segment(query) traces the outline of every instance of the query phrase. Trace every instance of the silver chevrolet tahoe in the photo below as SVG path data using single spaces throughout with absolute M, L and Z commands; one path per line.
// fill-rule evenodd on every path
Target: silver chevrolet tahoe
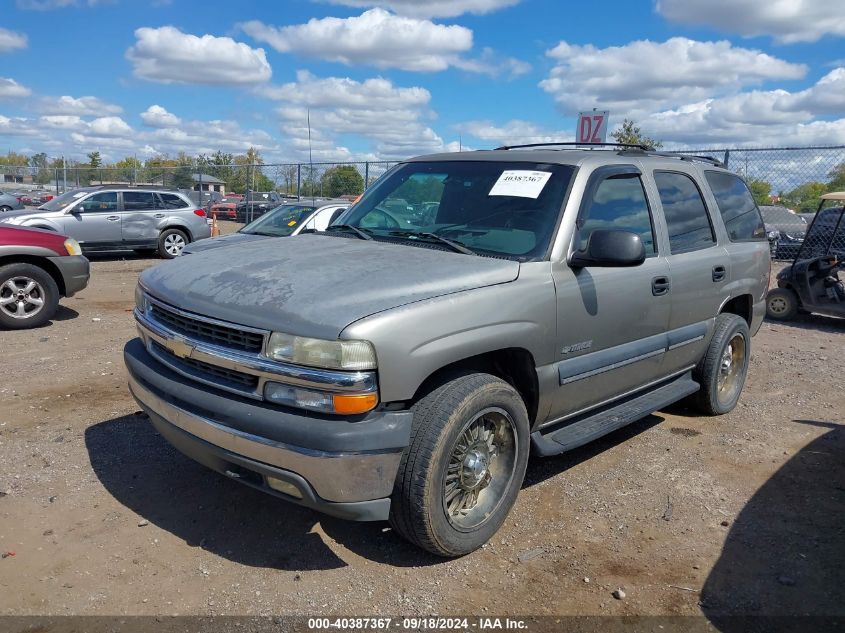
M 751 337 L 761 326 L 770 270 L 768 245 L 760 214 L 744 181 L 712 159 L 655 153 L 634 147 L 583 151 L 561 145 L 433 155 L 407 160 L 388 172 L 324 232 L 293 237 L 280 250 L 272 240 L 220 248 L 168 262 L 142 273 L 136 293 L 138 336 L 124 347 L 130 389 L 159 432 L 186 455 L 231 478 L 298 504 L 352 520 L 388 520 L 403 537 L 436 554 L 457 557 L 483 545 L 503 524 L 521 487 L 529 454 L 544 456 L 566 452 L 686 397 L 708 416 L 726 413 L 735 407 L 747 376 Z

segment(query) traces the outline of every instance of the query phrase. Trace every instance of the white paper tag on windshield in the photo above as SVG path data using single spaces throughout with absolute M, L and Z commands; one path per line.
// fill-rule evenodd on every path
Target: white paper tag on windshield
M 501 175 L 488 194 L 490 196 L 511 196 L 531 198 L 536 199 L 540 194 L 552 174 L 550 172 L 523 170 L 506 170 Z

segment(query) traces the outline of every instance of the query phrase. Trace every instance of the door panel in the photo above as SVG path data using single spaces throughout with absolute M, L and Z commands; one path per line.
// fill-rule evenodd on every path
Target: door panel
M 84 248 L 113 246 L 121 243 L 121 216 L 118 204 L 118 196 L 116 192 L 104 192 L 93 194 L 76 204 L 71 211 L 63 216 L 62 225 L 63 232 L 79 241 Z
M 161 204 L 154 192 L 146 191 L 123 191 L 122 195 L 123 200 L 122 237 L 126 243 L 153 242 L 158 239 L 159 231 L 158 226 L 166 218 L 166 212 L 161 208 Z
M 594 266 L 572 269 L 563 261 L 552 266 L 557 298 L 557 320 L 558 386 L 552 406 L 551 420 L 560 419 L 619 396 L 660 379 L 666 347 L 672 295 L 672 285 L 667 262 L 661 255 L 650 207 L 638 169 L 632 165 L 596 169 L 587 185 L 575 228 L 573 250 L 585 248 L 594 229 L 627 230 L 639 235 L 644 245 L 647 257 L 641 265 L 627 268 Z

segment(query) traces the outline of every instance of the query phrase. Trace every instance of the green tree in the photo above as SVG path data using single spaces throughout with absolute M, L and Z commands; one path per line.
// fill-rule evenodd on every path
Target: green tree
M 761 179 L 749 178 L 747 183 L 755 200 L 758 205 L 771 205 L 771 191 L 772 187 L 770 183 Z
M 781 201 L 786 207 L 801 213 L 816 211 L 820 201 L 820 196 L 829 190 L 827 184 L 819 182 L 808 182 L 797 187 L 783 196 Z
M 644 135 L 640 127 L 636 125 L 634 121 L 625 118 L 620 128 L 612 132 L 611 136 L 617 143 L 633 145 L 642 145 L 651 149 L 658 149 L 662 146 L 662 142 L 651 138 Z
M 99 168 L 102 164 L 102 160 L 99 151 L 94 151 L 86 155 L 89 159 L 89 166 L 93 168 Z
M 33 180 L 36 184 L 45 185 L 49 183 L 53 178 L 55 172 L 49 168 L 49 161 L 46 153 L 41 152 L 33 155 L 30 159 L 30 166 L 38 169 L 34 176 Z
M 9 151 L 7 155 L 3 156 L 0 156 L 0 165 L 15 167 L 23 167 L 29 165 L 29 158 L 25 155 Z
M 845 190 L 845 161 L 835 166 L 828 174 L 830 180 L 828 183 L 828 191 L 841 191 Z
M 327 197 L 337 197 L 343 195 L 357 195 L 363 192 L 364 188 L 364 183 L 363 178 L 357 169 L 351 165 L 340 165 L 327 169 L 322 176 L 321 180 L 323 195 Z

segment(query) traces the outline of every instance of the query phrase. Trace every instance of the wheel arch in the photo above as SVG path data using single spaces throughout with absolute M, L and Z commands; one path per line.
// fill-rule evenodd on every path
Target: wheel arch
M 526 349 L 517 347 L 509 347 L 483 353 L 457 360 L 441 367 L 427 376 L 417 389 L 409 405 L 414 403 L 441 385 L 462 373 L 470 372 L 489 373 L 509 383 L 521 395 L 527 411 L 530 425 L 532 428 L 537 418 L 540 397 L 539 384 L 534 357 L 532 353 Z
M 194 238 L 192 233 L 186 225 L 178 223 L 173 223 L 175 224 L 170 224 L 161 228 L 159 236 L 166 231 L 173 229 L 178 230 L 184 233 L 187 237 L 189 242 L 193 242 Z
M 0 267 L 12 264 L 19 264 L 17 263 L 29 264 L 40 268 L 49 274 L 56 284 L 62 297 L 66 296 L 66 289 L 63 277 L 57 266 L 48 259 L 32 255 L 23 255 L 16 255 L 0 256 Z
M 719 310 L 719 314 L 729 313 L 737 315 L 744 319 L 749 327 L 751 327 L 753 315 L 753 298 L 751 294 L 742 294 L 731 298 L 724 303 Z

